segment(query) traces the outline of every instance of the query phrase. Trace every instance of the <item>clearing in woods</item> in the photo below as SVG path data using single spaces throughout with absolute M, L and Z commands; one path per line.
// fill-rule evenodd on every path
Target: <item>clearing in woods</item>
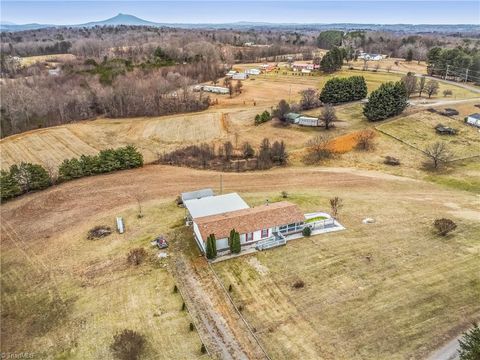
M 233 285 L 232 296 L 272 359 L 288 359 L 303 353 L 304 358 L 421 358 L 480 314 L 478 299 L 480 294 L 478 245 L 480 208 L 475 194 L 444 188 L 424 182 L 370 171 L 336 168 L 290 167 L 257 172 L 223 175 L 224 191 L 238 191 L 250 205 L 262 204 L 265 199 L 280 200 L 282 190 L 305 211 L 328 210 L 328 200 L 333 194 L 343 198 L 345 205 L 340 214 L 347 231 L 292 241 L 283 247 L 213 265 L 225 286 Z M 2 351 L 35 349 L 42 355 L 78 358 L 111 358 L 108 348 L 116 331 L 129 327 L 147 336 L 147 357 L 163 359 L 188 359 L 201 357 L 199 333 L 189 331 L 190 314 L 182 310 L 182 297 L 172 291 L 175 281 L 167 270 L 168 260 L 157 260 L 149 242 L 156 234 L 180 230 L 183 226 L 184 211 L 173 203 L 180 192 L 194 188 L 216 186 L 217 172 L 153 165 L 143 168 L 76 180 L 1 205 L 3 235 L 1 241 L 3 305 L 8 315 L 1 320 Z M 203 258 L 199 258 L 191 236 L 171 237 L 170 256 L 175 257 L 177 251 L 191 259 L 202 290 L 212 303 L 201 300 L 225 318 L 230 330 L 240 336 L 232 322 L 238 321 L 212 284 Z M 86 232 L 96 225 L 111 225 L 116 215 L 124 217 L 128 232 L 93 241 L 86 240 Z M 450 236 L 440 239 L 432 231 L 432 219 L 446 216 L 455 220 L 459 228 Z M 127 266 L 125 258 L 130 249 L 139 246 L 146 248 L 150 258 L 138 267 Z M 142 198 L 144 217 L 138 218 L 137 197 Z M 294 289 L 290 286 L 299 278 L 305 282 L 304 289 Z M 360 222 L 365 217 L 375 218 L 376 224 L 365 225 Z

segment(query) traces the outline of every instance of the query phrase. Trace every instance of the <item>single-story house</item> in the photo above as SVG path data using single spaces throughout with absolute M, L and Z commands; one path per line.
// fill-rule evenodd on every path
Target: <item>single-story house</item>
M 342 230 L 342 226 L 327 214 L 323 213 L 303 214 L 297 205 L 286 201 L 265 204 L 251 208 L 236 192 L 217 196 L 209 196 L 198 199 L 185 200 L 185 206 L 187 210 L 187 225 L 192 225 L 195 239 L 202 253 L 206 253 L 206 245 L 207 239 L 211 234 L 215 234 L 217 252 L 217 256 L 229 254 L 229 245 L 228 240 L 231 230 L 234 229 L 239 233 L 242 249 L 254 247 L 259 250 L 286 244 L 286 241 L 303 236 L 302 231 L 307 226 L 317 233 Z
M 240 234 L 240 241 L 241 245 L 250 245 L 262 240 L 273 239 L 277 237 L 280 241 L 282 235 L 302 232 L 305 219 L 304 215 L 296 205 L 287 201 L 277 202 L 278 203 L 267 204 L 251 208 L 242 209 L 198 218 L 194 218 L 194 231 L 198 242 L 204 246 L 202 248 L 205 252 L 206 240 L 210 234 L 214 234 L 216 239 L 217 251 L 225 251 L 229 250 L 228 238 L 231 230 L 234 229 Z
M 480 113 L 476 113 L 469 115 L 465 120 L 466 123 L 473 126 L 478 127 L 480 128 Z
M 245 74 L 246 73 L 249 75 L 259 75 L 261 74 L 261 70 L 254 68 L 250 69 L 245 70 Z
M 233 81 L 234 80 L 246 80 L 248 78 L 248 74 L 246 73 L 237 73 L 232 76 Z
M 358 57 L 358 59 L 361 59 L 374 61 L 378 61 L 383 59 L 383 56 L 379 54 L 371 54 L 363 52 L 361 52 Z
M 220 94 L 229 94 L 229 89 L 225 87 L 216 86 L 206 85 L 197 85 L 192 89 L 195 91 L 203 91 Z
M 183 203 L 184 203 L 189 200 L 205 198 L 206 197 L 210 197 L 215 195 L 213 190 L 210 188 L 205 188 L 207 189 L 202 189 L 194 191 L 181 193 L 181 199 Z
M 238 72 L 234 70 L 231 70 L 227 72 L 226 75 L 227 77 L 231 77 Z

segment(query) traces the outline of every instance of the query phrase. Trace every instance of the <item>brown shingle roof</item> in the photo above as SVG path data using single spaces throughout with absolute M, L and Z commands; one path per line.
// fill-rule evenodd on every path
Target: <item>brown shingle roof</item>
M 285 201 L 258 206 L 253 208 L 243 209 L 225 213 L 196 218 L 195 220 L 204 241 L 205 241 L 210 234 L 214 234 L 217 239 L 228 237 L 233 228 L 241 234 L 243 234 L 268 228 L 275 226 L 279 226 L 297 222 L 301 222 L 305 220 L 304 215 L 297 205 Z

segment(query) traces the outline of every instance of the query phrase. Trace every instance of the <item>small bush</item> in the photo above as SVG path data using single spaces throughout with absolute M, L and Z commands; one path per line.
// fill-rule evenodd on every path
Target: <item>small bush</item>
M 202 343 L 201 348 L 200 350 L 202 354 L 205 354 L 206 352 L 206 348 L 204 344 L 203 345 Z
M 281 194 L 282 198 L 288 198 L 288 193 L 286 191 L 282 191 Z
M 457 226 L 453 220 L 445 218 L 440 218 L 442 219 L 436 219 L 434 222 L 434 226 L 440 236 L 445 236 L 456 228 Z
M 89 230 L 87 237 L 88 240 L 92 240 L 108 236 L 109 235 L 112 233 L 112 229 L 110 227 L 106 226 L 97 226 Z
M 302 231 L 302 235 L 307 237 L 311 236 L 311 228 L 307 226 L 305 227 L 304 227 Z
M 143 351 L 145 346 L 145 340 L 144 336 L 132 330 L 125 329 L 121 332 L 115 335 L 114 336 L 114 341 L 111 345 L 110 348 L 116 358 L 123 360 L 135 360 L 139 358 Z
M 386 156 L 384 162 L 384 164 L 394 166 L 399 166 L 400 164 L 400 160 L 397 158 L 390 156 Z
M 127 261 L 129 264 L 137 266 L 141 264 L 147 256 L 147 251 L 143 248 L 133 248 L 129 253 L 127 257 Z
M 189 325 L 189 329 L 190 331 L 194 331 L 195 328 L 193 323 L 190 323 Z
M 304 287 L 305 285 L 304 281 L 300 279 L 298 280 L 297 280 L 293 283 L 292 287 L 296 289 L 299 289 Z
M 373 140 L 375 136 L 375 132 L 371 130 L 364 130 L 359 133 L 356 137 L 357 144 L 356 144 L 355 148 L 358 150 L 365 151 L 369 151 L 374 149 L 375 148 L 375 144 Z

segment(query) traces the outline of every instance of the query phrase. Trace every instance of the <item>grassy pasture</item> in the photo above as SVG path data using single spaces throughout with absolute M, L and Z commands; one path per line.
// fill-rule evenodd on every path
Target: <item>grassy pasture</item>
M 404 117 L 379 125 L 377 128 L 385 132 L 402 140 L 418 149 L 423 150 L 429 145 L 435 142 L 440 141 L 445 142 L 455 158 L 462 158 L 472 156 L 480 155 L 480 140 L 477 128 L 464 124 L 463 120 L 448 117 L 426 111 Z M 458 134 L 453 136 L 445 135 L 438 135 L 434 128 L 437 124 L 442 124 L 454 128 L 458 130 Z
M 144 209 L 145 217 L 137 220 L 135 207 L 120 213 L 124 218 L 129 231 L 124 235 L 113 234 L 99 240 L 86 240 L 86 231 L 95 225 L 113 225 L 113 215 L 96 217 L 94 221 L 61 234 L 45 238 L 31 239 L 23 238 L 7 224 L 2 224 L 2 351 L 33 351 L 42 358 L 89 359 L 97 358 L 113 359 L 109 348 L 115 333 L 126 328 L 136 330 L 145 335 L 147 342 L 145 353 L 146 358 L 165 359 L 194 359 L 202 357 L 200 350 L 201 343 L 198 334 L 189 330 L 190 317 L 187 311 L 181 311 L 182 299 L 179 293 L 173 293 L 174 279 L 167 270 L 165 260 L 158 260 L 149 243 L 153 236 L 166 231 L 177 224 L 181 213 L 176 206 L 160 202 Z M 136 267 L 127 264 L 126 255 L 130 248 L 141 246 L 148 250 L 149 257 L 144 264 Z M 161 218 L 162 222 L 152 221 Z
M 226 286 L 232 285 L 234 302 L 243 307 L 243 313 L 272 357 L 276 359 L 291 359 L 301 354 L 304 359 L 390 359 L 423 358 L 430 351 L 468 324 L 468 319 L 480 315 L 479 244 L 474 239 L 480 237 L 480 226 L 467 212 L 457 211 L 456 199 L 438 197 L 433 190 L 414 190 L 411 183 L 408 191 L 403 185 L 392 185 L 389 189 L 375 186 L 376 195 L 352 189 L 337 189 L 334 195 L 340 195 L 346 202 L 340 221 L 347 227 L 346 231 L 292 241 L 283 247 L 215 264 L 215 269 Z M 298 203 L 305 211 L 328 210 L 327 199 L 333 193 L 323 190 L 307 190 L 291 193 L 289 200 Z M 433 234 L 431 226 L 433 218 L 450 214 L 459 225 L 459 230 L 453 235 L 443 239 Z M 253 199 L 275 198 L 275 194 L 250 194 Z M 376 224 L 362 225 L 361 219 L 368 216 L 376 219 Z M 297 280 L 305 281 L 305 287 L 297 290 L 291 286 Z

